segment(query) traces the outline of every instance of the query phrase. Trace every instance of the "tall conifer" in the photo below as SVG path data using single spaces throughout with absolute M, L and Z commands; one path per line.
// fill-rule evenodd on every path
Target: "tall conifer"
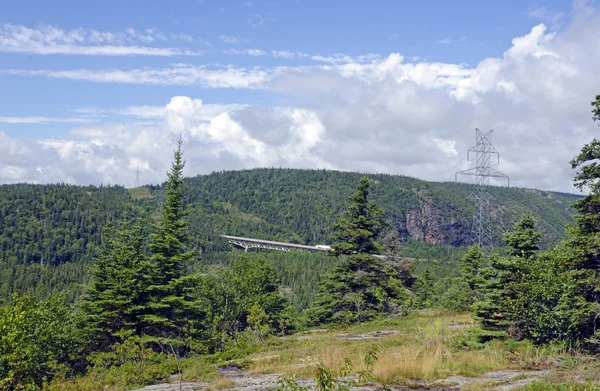
M 188 350 L 190 343 L 190 337 L 196 334 L 199 328 L 200 316 L 198 312 L 198 304 L 193 300 L 194 282 L 194 277 L 184 275 L 184 264 L 193 258 L 193 251 L 186 251 L 185 245 L 187 238 L 186 224 L 184 220 L 185 212 L 183 189 L 184 184 L 183 171 L 185 164 L 181 147 L 182 143 L 181 138 L 174 153 L 174 159 L 167 177 L 165 197 L 161 210 L 161 214 L 155 226 L 155 231 L 151 236 L 150 244 L 152 273 L 152 283 L 149 289 L 149 295 L 148 312 L 144 319 L 146 324 L 147 340 L 157 346 L 165 346 L 169 344 L 181 350 Z
M 123 221 L 115 230 L 109 228 L 105 234 L 101 249 L 91 273 L 91 280 L 81 306 L 81 315 L 80 320 L 89 343 L 88 349 L 104 351 L 108 349 L 116 342 L 122 342 L 123 338 L 129 335 L 141 335 L 141 317 L 145 308 L 146 293 L 148 282 L 148 262 L 146 253 L 144 249 L 144 236 L 139 224 L 132 224 Z
M 311 312 L 314 323 L 351 323 L 364 321 L 382 314 L 400 311 L 406 306 L 410 298 L 397 270 L 386 264 L 373 255 L 381 252 L 381 247 L 376 240 L 383 226 L 383 211 L 368 201 L 369 188 L 370 184 L 367 178 L 362 177 L 358 186 L 357 192 L 349 198 L 350 203 L 342 218 L 333 226 L 335 233 L 332 254 L 344 257 L 342 262 L 320 285 L 315 304 Z

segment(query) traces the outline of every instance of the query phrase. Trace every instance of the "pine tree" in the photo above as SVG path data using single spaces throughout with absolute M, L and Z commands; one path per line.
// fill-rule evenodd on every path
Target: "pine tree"
M 541 232 L 536 230 L 536 223 L 531 214 L 528 214 L 523 217 L 515 224 L 514 231 L 505 233 L 503 236 L 504 243 L 511 248 L 510 254 L 525 259 L 530 259 L 539 249 L 539 245 L 541 241 Z
M 483 279 L 480 273 L 483 263 L 484 257 L 479 248 L 479 246 L 471 246 L 466 254 L 461 258 L 459 266 L 461 273 L 461 280 L 466 283 L 473 295 L 477 295 L 483 281 Z
M 595 139 L 583 147 L 579 155 L 571 161 L 572 169 L 579 168 L 574 180 L 574 185 L 581 190 L 588 189 L 590 194 L 574 203 L 573 208 L 579 213 L 574 217 L 575 225 L 568 230 L 568 238 L 566 242 L 570 259 L 567 265 L 567 273 L 572 282 L 572 291 L 568 295 L 578 297 L 577 303 L 572 298 L 573 306 L 564 310 L 571 319 L 579 319 L 578 327 L 570 326 L 571 329 L 577 330 L 578 339 L 586 339 L 600 349 L 600 293 L 600 161 L 600 141 Z M 600 94 L 592 104 L 593 119 L 600 122 Z
M 372 254 L 377 254 L 382 252 L 381 246 L 376 240 L 384 225 L 383 218 L 383 211 L 379 208 L 368 201 L 370 183 L 367 177 L 361 177 L 356 193 L 349 197 L 350 203 L 342 218 L 333 226 L 334 232 L 332 250 L 335 255 Z
M 161 210 L 161 214 L 155 227 L 155 233 L 151 234 L 150 241 L 152 282 L 149 288 L 149 299 L 148 307 L 149 311 L 144 318 L 146 325 L 145 331 L 147 335 L 146 340 L 155 346 L 162 347 L 167 345 L 176 346 L 182 353 L 190 349 L 191 337 L 198 333 L 202 319 L 198 303 L 193 296 L 195 278 L 184 274 L 184 263 L 192 259 L 193 251 L 186 251 L 185 246 L 187 235 L 186 224 L 184 220 L 185 210 L 183 195 L 183 170 L 185 165 L 181 148 L 182 144 L 181 138 L 174 153 L 174 159 L 167 177 L 165 197 Z
M 144 248 L 145 236 L 139 223 L 133 224 L 122 222 L 115 231 L 107 228 L 102 248 L 91 273 L 91 280 L 81 306 L 80 324 L 85 333 L 89 344 L 88 349 L 95 351 L 106 351 L 116 342 L 121 342 L 130 335 L 141 335 L 142 329 L 141 316 L 145 310 L 145 303 L 148 285 L 149 266 L 147 256 Z
M 314 323 L 335 323 L 348 324 L 368 320 L 380 315 L 400 311 L 408 304 L 410 297 L 400 278 L 399 272 L 390 265 L 386 265 L 379 259 L 373 255 L 381 252 L 381 247 L 376 240 L 383 226 L 383 210 L 368 202 L 369 182 L 364 176 L 360 181 L 357 192 L 349 198 L 350 204 L 343 216 L 333 227 L 335 232 L 332 253 L 343 258 L 338 267 L 322 281 L 311 314 Z
M 431 306 L 432 300 L 434 281 L 429 269 L 426 269 L 422 276 L 417 277 L 415 283 L 414 281 L 413 290 L 418 301 L 418 306 L 421 308 L 426 308 Z
M 470 247 L 467 253 L 461 258 L 459 263 L 460 275 L 454 282 L 442 298 L 442 304 L 445 308 L 456 311 L 467 311 L 471 310 L 473 305 L 480 296 L 480 289 L 484 281 L 481 271 L 483 265 L 484 257 L 477 245 Z
M 514 231 L 505 233 L 503 237 L 504 243 L 510 247 L 510 257 L 504 258 L 496 256 L 492 257 L 490 266 L 481 272 L 485 280 L 481 287 L 482 296 L 474 306 L 475 313 L 474 318 L 479 321 L 483 330 L 480 336 L 482 342 L 495 338 L 506 337 L 516 318 L 517 312 L 515 302 L 522 289 L 523 274 L 527 273 L 528 267 L 539 248 L 539 244 L 541 240 L 541 233 L 536 230 L 536 224 L 531 215 L 526 215 L 514 225 Z

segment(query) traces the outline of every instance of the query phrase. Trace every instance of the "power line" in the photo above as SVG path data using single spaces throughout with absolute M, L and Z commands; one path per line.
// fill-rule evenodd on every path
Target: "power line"
M 535 166 L 529 167 L 511 171 L 512 172 L 516 172 L 528 170 L 540 167 L 556 164 L 560 164 L 565 162 L 562 160 L 560 161 L 556 161 L 543 164 Z
M 520 159 L 508 161 L 512 163 L 527 160 L 537 157 L 542 156 L 556 152 L 562 151 L 570 149 L 574 147 L 582 148 L 585 144 L 583 145 L 579 144 L 575 144 L 567 147 L 555 150 L 550 151 L 540 154 Z M 499 165 L 503 163 L 507 163 L 508 162 L 505 159 L 496 165 Z
M 458 167 L 467 162 L 469 161 L 467 160 L 465 160 L 460 163 L 456 165 L 443 170 L 436 173 L 430 176 L 430 178 L 433 178 L 443 173 Z
M 576 135 L 587 133 L 598 129 L 594 128 L 593 128 L 584 131 L 572 133 L 567 135 L 553 138 L 548 140 L 535 143 L 523 146 L 504 152 L 505 153 L 511 153 L 511 152 L 519 150 L 533 146 L 544 144 L 553 141 L 557 140 L 562 139 Z

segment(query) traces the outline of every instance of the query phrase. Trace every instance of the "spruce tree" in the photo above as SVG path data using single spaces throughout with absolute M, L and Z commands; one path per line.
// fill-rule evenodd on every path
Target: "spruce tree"
M 148 290 L 149 295 L 148 312 L 144 317 L 146 337 L 146 341 L 157 347 L 164 349 L 166 345 L 171 345 L 167 350 L 174 346 L 182 353 L 190 349 L 191 337 L 198 333 L 201 320 L 198 305 L 193 296 L 195 278 L 184 275 L 184 263 L 192 259 L 193 251 L 186 251 L 187 231 L 184 219 L 185 214 L 183 169 L 185 165 L 181 148 L 182 144 L 181 138 L 174 153 L 174 159 L 167 177 L 165 197 L 154 233 L 150 235 L 151 269 L 152 282 Z
M 577 339 L 586 339 L 598 349 L 600 349 L 600 308 L 600 146 L 600 140 L 595 139 L 583 147 L 579 155 L 570 162 L 573 169 L 579 169 L 575 177 L 574 185 L 581 190 L 588 190 L 589 194 L 574 203 L 573 207 L 578 213 L 574 218 L 576 223 L 568 231 L 568 238 L 565 244 L 570 257 L 567 267 L 567 274 L 572 283 L 571 296 L 577 295 L 578 301 L 564 311 L 571 319 L 579 319 L 578 327 L 569 326 L 577 331 Z M 600 122 L 600 94 L 592 104 L 593 119 Z
M 483 265 L 484 256 L 477 245 L 470 247 L 467 253 L 460 260 L 459 266 L 461 273 L 461 280 L 465 282 L 473 293 L 477 292 L 483 281 L 480 272 Z
M 483 330 L 480 336 L 482 342 L 495 338 L 506 337 L 511 326 L 520 327 L 514 324 L 518 312 L 516 301 L 522 290 L 523 276 L 530 269 L 528 263 L 532 262 L 535 255 L 538 250 L 541 239 L 541 233 L 536 230 L 536 224 L 531 215 L 526 215 L 516 223 L 512 232 L 508 232 L 503 235 L 504 243 L 510 247 L 510 256 L 505 258 L 496 256 L 492 257 L 489 267 L 481 271 L 485 281 L 481 288 L 482 297 L 474 306 L 475 313 L 474 318 L 479 321 Z
M 329 323 L 348 324 L 368 320 L 380 315 L 400 311 L 410 302 L 410 297 L 400 278 L 399 272 L 390 265 L 386 265 L 374 255 L 381 252 L 381 247 L 376 240 L 383 226 L 383 211 L 368 201 L 370 183 L 365 176 L 360 181 L 357 192 L 349 198 L 350 204 L 342 217 L 334 226 L 334 242 L 332 246 L 332 254 L 343 257 L 341 263 L 321 282 L 314 306 L 311 310 L 311 316 L 314 323 Z
M 418 303 L 417 303 L 420 308 L 426 308 L 431 306 L 432 300 L 434 281 L 429 269 L 426 269 L 422 276 L 417 277 L 415 283 L 414 281 L 413 290 L 416 296 Z
M 122 222 L 116 230 L 110 229 L 106 230 L 100 252 L 91 273 L 91 280 L 81 306 L 80 324 L 85 333 L 89 349 L 93 351 L 106 351 L 116 342 L 121 342 L 130 335 L 141 335 L 142 329 L 141 317 L 145 310 L 145 303 L 148 285 L 149 264 L 144 247 L 145 237 L 139 223 L 133 224 Z
M 539 245 L 541 241 L 541 232 L 536 230 L 536 223 L 531 214 L 527 214 L 516 223 L 513 231 L 505 233 L 503 236 L 504 243 L 511 248 L 510 253 L 522 259 L 530 259 L 539 249 Z
M 475 245 L 470 247 L 466 254 L 460 260 L 459 265 L 460 275 L 449 288 L 442 298 L 442 305 L 446 308 L 455 311 L 467 311 L 471 310 L 474 303 L 480 295 L 480 289 L 484 281 L 481 272 L 483 265 L 484 257 L 480 250 L 479 246 Z

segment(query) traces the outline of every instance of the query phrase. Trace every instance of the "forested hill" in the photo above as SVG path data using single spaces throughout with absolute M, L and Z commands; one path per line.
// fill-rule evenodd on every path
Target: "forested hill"
M 161 201 L 162 188 L 157 186 L 126 190 L 121 187 L 87 187 L 64 185 L 20 185 L 0 185 L 0 299 L 14 292 L 26 291 L 41 297 L 70 285 L 69 291 L 76 292 L 86 279 L 88 267 L 100 242 L 103 225 L 126 216 L 138 214 L 149 218 L 155 214 Z M 361 174 L 355 173 L 318 170 L 271 169 L 221 172 L 187 179 L 186 188 L 191 244 L 205 263 L 217 257 L 216 253 L 229 251 L 228 244 L 218 236 L 226 234 L 311 244 L 328 244 L 332 225 L 346 205 L 348 196 L 355 191 Z M 461 246 L 468 244 L 473 209 L 467 198 L 474 188 L 463 184 L 427 182 L 408 177 L 387 175 L 368 175 L 372 182 L 371 197 L 386 213 L 391 229 L 397 229 L 402 237 L 433 243 Z M 517 215 L 530 210 L 538 221 L 546 246 L 563 237 L 565 224 L 569 222 L 572 211 L 569 205 L 577 196 L 535 190 L 495 188 L 491 191 L 498 202 L 493 211 L 498 235 L 502 228 L 509 226 Z
M 187 199 L 191 209 L 192 230 L 199 240 L 197 244 L 210 251 L 223 248 L 224 243 L 216 241 L 214 236 L 222 233 L 310 244 L 328 243 L 332 225 L 346 205 L 348 196 L 353 192 L 362 174 L 357 173 L 321 170 L 269 169 L 254 169 L 243 171 L 228 171 L 190 178 L 187 185 Z M 397 229 L 402 237 L 433 243 L 442 243 L 457 246 L 468 245 L 474 206 L 467 200 L 475 186 L 452 183 L 426 182 L 408 176 L 381 175 L 368 175 L 372 182 L 371 194 L 373 201 L 385 211 L 391 229 Z M 565 225 L 570 222 L 573 211 L 569 206 L 578 196 L 567 194 L 528 189 L 506 188 L 491 188 L 492 193 L 497 202 L 493 209 L 494 221 L 498 242 L 503 229 L 510 228 L 518 215 L 531 211 L 544 234 L 543 245 L 547 246 L 563 237 Z M 160 189 L 151 188 L 151 193 L 160 198 Z

